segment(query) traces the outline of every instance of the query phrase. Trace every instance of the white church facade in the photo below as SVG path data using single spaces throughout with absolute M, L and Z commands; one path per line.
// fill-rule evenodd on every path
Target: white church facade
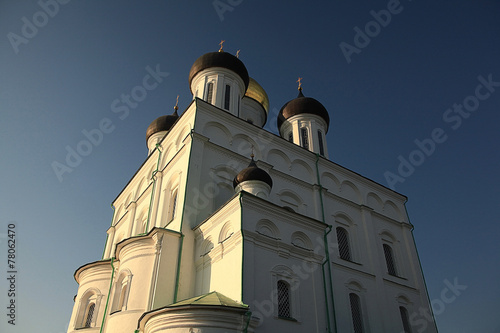
M 165 332 L 356 332 L 437 332 L 405 205 L 406 197 L 329 160 L 326 136 L 329 128 L 329 114 L 320 102 L 304 95 L 299 83 L 299 96 L 284 105 L 278 116 L 279 137 L 263 129 L 268 116 L 269 100 L 263 88 L 249 76 L 246 67 L 239 58 L 222 50 L 207 53 L 196 60 L 188 74 L 193 100 L 179 117 L 176 107 L 172 115 L 162 116 L 152 122 L 146 133 L 148 157 L 113 202 L 114 212 L 102 259 L 82 266 L 75 271 L 75 279 L 79 285 L 68 332 L 138 332 L 142 333 Z

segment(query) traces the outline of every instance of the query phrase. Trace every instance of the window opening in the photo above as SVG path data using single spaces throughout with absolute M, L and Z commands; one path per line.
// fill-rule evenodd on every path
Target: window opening
M 346 260 L 351 261 L 351 255 L 350 251 L 349 242 L 347 231 L 343 228 L 341 227 L 337 227 L 336 230 L 337 234 L 337 238 L 340 258 Z
M 178 190 L 176 188 L 173 192 L 171 200 L 170 215 L 169 221 L 172 221 L 175 217 L 176 211 L 176 207 Z
M 91 326 L 93 315 L 95 307 L 95 303 L 90 303 L 87 310 L 87 314 L 84 326 L 86 328 L 90 328 Z
M 224 109 L 229 110 L 230 100 L 230 85 L 226 85 L 225 88 L 225 94 Z
M 396 266 L 395 265 L 393 253 L 392 249 L 389 245 L 385 244 L 383 244 L 383 248 L 386 262 L 387 266 L 388 272 L 390 275 L 397 276 Z
M 408 312 L 406 308 L 401 306 L 399 307 L 404 331 L 404 333 L 411 333 L 411 327 L 410 325 Z
M 349 294 L 350 301 L 351 313 L 354 331 L 354 333 L 363 333 L 363 327 L 361 309 L 361 304 L 359 296 L 353 293 Z
M 288 283 L 282 280 L 277 281 L 278 297 L 278 316 L 281 317 L 287 318 L 291 318 L 291 314 L 290 293 L 290 287 Z
M 318 130 L 317 135 L 318 133 L 318 141 L 319 145 L 320 155 L 324 156 L 324 152 L 323 139 L 322 132 Z
M 307 128 L 301 128 L 302 144 L 303 148 L 309 149 L 309 144 Z
M 213 84 L 211 81 L 209 84 L 208 82 L 207 91 L 207 100 L 206 100 L 207 102 L 212 104 L 213 90 Z

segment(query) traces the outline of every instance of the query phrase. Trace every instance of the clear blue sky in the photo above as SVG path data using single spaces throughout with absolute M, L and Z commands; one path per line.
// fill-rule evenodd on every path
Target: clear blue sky
M 145 132 L 152 119 L 171 111 L 178 94 L 181 112 L 191 100 L 187 79 L 191 65 L 198 56 L 218 49 L 219 40 L 226 39 L 225 50 L 234 54 L 240 48 L 240 57 L 253 77 L 267 90 L 272 110 L 267 127 L 276 133 L 275 116 L 283 104 L 296 96 L 297 77 L 303 77 L 304 94 L 320 100 L 330 113 L 331 125 L 327 136 L 331 160 L 387 186 L 386 172 L 399 176 L 394 188 L 409 197 L 408 210 L 431 299 L 439 303 L 446 280 L 468 286 L 455 300 L 440 308 L 436 318 L 440 332 L 500 332 L 499 198 L 500 82 L 500 45 L 500 1 L 488 0 L 393 1 L 236 1 L 219 16 L 212 1 L 74 1 L 46 8 L 52 15 L 40 14 L 42 7 L 35 1 L 0 1 L 0 237 L 5 237 L 8 222 L 16 223 L 18 279 L 18 314 L 16 327 L 6 325 L 6 260 L 1 258 L 0 323 L 1 332 L 65 332 L 78 286 L 72 278 L 76 267 L 101 258 L 107 229 L 112 219 L 111 203 L 146 157 Z M 65 163 L 67 145 L 74 150 L 85 137 L 82 131 L 95 129 L 105 117 L 114 128 L 60 181 L 52 168 L 53 162 Z M 169 75 L 126 116 L 111 111 L 113 101 L 142 83 L 147 67 L 158 67 Z M 380 11 L 390 7 L 392 18 L 379 14 L 385 28 L 371 22 Z M 411 159 L 419 166 L 398 172 L 400 161 Z M 369 42 L 358 36 L 355 28 L 369 29 Z M 418 152 L 415 140 L 426 143 L 428 156 Z M 431 153 L 429 141 L 437 128 L 437 141 Z M 6 239 L 2 238 L 0 257 L 6 258 Z M 467 103 L 461 111 L 452 105 Z M 491 82 L 486 88 L 478 77 Z M 34 19 L 39 27 L 29 29 Z M 347 59 L 340 45 L 349 53 Z

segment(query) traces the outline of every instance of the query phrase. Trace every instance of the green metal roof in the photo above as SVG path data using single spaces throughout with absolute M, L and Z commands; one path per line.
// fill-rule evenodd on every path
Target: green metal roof
M 167 307 L 174 307 L 192 305 L 200 305 L 221 306 L 225 306 L 246 309 L 248 308 L 248 305 L 238 302 L 220 293 L 214 291 L 207 294 L 202 295 L 190 298 L 170 305 Z

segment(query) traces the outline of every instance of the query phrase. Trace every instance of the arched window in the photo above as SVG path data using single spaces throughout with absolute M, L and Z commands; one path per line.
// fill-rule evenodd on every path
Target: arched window
M 170 222 L 171 221 L 175 218 L 177 202 L 178 194 L 178 190 L 177 188 L 173 190 L 171 195 L 169 209 L 169 217 L 168 221 Z
M 411 333 L 411 329 L 408 312 L 406 308 L 402 306 L 399 307 L 404 333 Z
M 392 247 L 387 244 L 383 244 L 383 249 L 387 267 L 389 275 L 397 276 L 396 264 L 395 264 L 393 252 Z
M 301 128 L 302 146 L 304 148 L 309 149 L 309 144 L 308 133 L 307 128 L 303 128 L 305 127 Z
M 274 306 L 273 309 L 274 316 L 278 318 L 300 321 L 300 296 L 299 278 L 289 267 L 282 265 L 277 265 L 271 270 L 272 278 L 272 284 L 268 285 L 271 291 Z
M 94 302 L 90 302 L 86 310 L 84 328 L 90 328 L 91 326 L 95 308 L 95 304 Z
M 353 325 L 353 332 L 356 333 L 363 333 L 363 324 L 361 308 L 361 303 L 360 299 L 358 295 L 354 293 L 350 293 L 349 296 L 351 312 L 352 321 Z
M 224 106 L 225 111 L 226 110 L 229 110 L 230 100 L 230 93 L 231 89 L 230 85 L 226 85 L 225 88 Z
M 288 140 L 289 142 L 293 142 L 293 132 L 290 132 L 288 136 Z
M 318 141 L 320 153 L 321 156 L 324 156 L 324 151 L 323 140 L 323 136 L 321 131 L 319 129 L 317 133 L 318 137 Z
M 343 228 L 341 227 L 337 227 L 336 229 L 338 245 L 339 254 L 340 258 L 346 260 L 351 261 L 351 253 L 349 243 L 349 239 L 347 231 Z
M 126 310 L 131 278 L 131 273 L 128 271 L 126 271 L 121 273 L 118 279 L 115 284 L 113 303 L 111 309 L 111 313 L 117 312 L 121 311 Z
M 90 289 L 83 294 L 79 301 L 79 305 L 77 315 L 75 319 L 75 329 L 84 328 L 96 327 L 96 323 L 100 302 L 103 295 L 96 289 Z
M 209 103 L 214 104 L 212 103 L 213 95 L 213 82 L 209 82 L 211 83 L 208 83 L 207 88 L 206 101 Z
M 277 285 L 278 311 L 278 315 L 279 317 L 288 318 L 292 318 L 291 314 L 290 291 L 290 285 L 286 282 L 282 280 L 278 280 Z

